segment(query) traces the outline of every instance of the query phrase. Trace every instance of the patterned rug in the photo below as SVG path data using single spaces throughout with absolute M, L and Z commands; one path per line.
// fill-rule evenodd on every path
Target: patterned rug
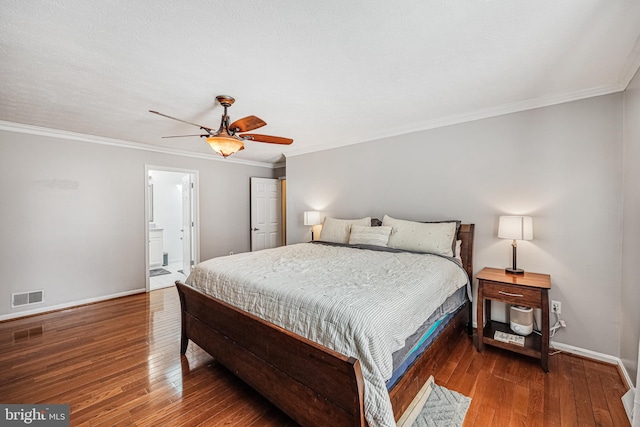
M 165 269 L 161 268 L 156 268 L 158 269 L 151 269 L 150 272 L 150 277 L 154 277 L 162 275 L 171 274 L 171 272 Z
M 471 398 L 433 383 L 433 388 L 418 417 L 412 425 L 412 427 L 461 427 L 464 421 L 466 414 L 471 402 Z

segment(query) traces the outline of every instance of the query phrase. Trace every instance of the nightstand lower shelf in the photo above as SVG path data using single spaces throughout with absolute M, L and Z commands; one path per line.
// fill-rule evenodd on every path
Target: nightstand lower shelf
M 496 331 L 514 334 L 509 325 L 505 323 L 492 320 L 487 322 L 486 321 L 482 336 L 478 338 L 483 340 L 483 343 L 515 352 L 540 359 L 541 359 L 542 337 L 535 333 L 535 332 L 525 337 L 524 346 L 507 343 L 493 339 Z

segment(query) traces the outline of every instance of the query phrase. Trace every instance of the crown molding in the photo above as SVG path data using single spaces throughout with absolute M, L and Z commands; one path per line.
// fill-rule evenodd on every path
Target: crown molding
M 0 131 L 4 131 L 56 138 L 96 144 L 114 146 L 118 147 L 187 157 L 253 166 L 263 167 L 273 169 L 277 167 L 276 165 L 269 163 L 231 158 L 222 158 L 216 154 L 208 154 L 192 152 L 189 151 L 134 142 L 79 133 L 30 125 L 23 124 L 5 121 L 0 120 Z
M 390 128 L 385 131 L 362 135 L 357 137 L 331 141 L 285 152 L 285 157 L 292 157 L 367 142 L 474 121 L 590 98 L 624 91 L 640 67 L 640 38 L 618 83 L 567 93 L 534 98 L 473 111 L 441 117 L 426 121 L 398 127 Z M 178 149 L 158 146 L 61 130 L 17 123 L 0 120 L 0 130 L 42 136 L 99 144 L 188 157 L 274 169 L 286 166 L 286 162 L 270 163 L 232 158 L 221 158 L 217 155 L 192 152 Z
M 620 92 L 626 88 L 622 84 L 616 83 L 599 87 L 584 90 L 529 99 L 459 114 L 455 114 L 405 126 L 391 128 L 386 131 L 350 139 L 332 141 L 327 143 L 314 145 L 309 147 L 288 151 L 285 156 L 291 157 L 351 145 L 433 129 L 504 115 L 585 99 Z
M 636 41 L 636 42 L 631 52 L 628 57 L 628 60 L 621 72 L 619 80 L 623 90 L 627 88 L 629 84 L 640 68 L 640 36 Z

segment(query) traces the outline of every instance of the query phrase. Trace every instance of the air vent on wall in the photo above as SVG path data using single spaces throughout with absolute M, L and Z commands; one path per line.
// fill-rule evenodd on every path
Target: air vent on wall
M 21 293 L 13 293 L 12 296 L 11 307 L 13 308 L 21 306 L 35 304 L 44 302 L 44 290 L 36 290 L 38 291 L 33 291 Z

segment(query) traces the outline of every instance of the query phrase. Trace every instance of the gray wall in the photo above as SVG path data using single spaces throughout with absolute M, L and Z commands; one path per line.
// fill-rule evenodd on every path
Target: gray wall
M 562 301 L 562 317 L 569 326 L 554 337 L 556 341 L 615 356 L 619 353 L 622 203 L 622 94 L 615 94 L 375 141 L 287 158 L 288 198 L 288 243 L 309 240 L 309 227 L 303 226 L 302 213 L 306 210 L 320 210 L 325 215 L 343 218 L 390 215 L 400 218 L 420 220 L 457 219 L 476 224 L 475 271 L 487 266 L 501 267 L 510 265 L 511 242 L 496 238 L 498 216 L 502 214 L 528 214 L 534 217 L 534 240 L 519 243 L 519 266 L 529 271 L 550 273 L 552 278 L 551 298 Z
M 279 167 L 274 169 L 274 178 L 277 178 L 286 177 L 286 167 Z
M 640 73 L 637 73 L 625 92 L 624 107 L 625 111 L 624 120 L 624 204 L 622 274 L 622 291 L 621 306 L 622 310 L 621 335 L 621 345 L 620 356 L 632 379 L 637 378 L 638 342 L 640 338 L 640 289 L 639 281 L 640 275 L 640 140 Z
M 0 317 L 12 316 L 22 311 L 46 308 L 138 290 L 145 288 L 145 229 L 147 224 L 144 212 L 145 164 L 199 171 L 200 189 L 200 260 L 249 249 L 249 180 L 250 176 L 273 177 L 273 169 L 122 148 L 11 132 L 0 132 L 0 233 L 1 238 L 0 267 L 2 282 L 0 289 Z M 10 293 L 44 289 L 46 304 L 10 309 Z

